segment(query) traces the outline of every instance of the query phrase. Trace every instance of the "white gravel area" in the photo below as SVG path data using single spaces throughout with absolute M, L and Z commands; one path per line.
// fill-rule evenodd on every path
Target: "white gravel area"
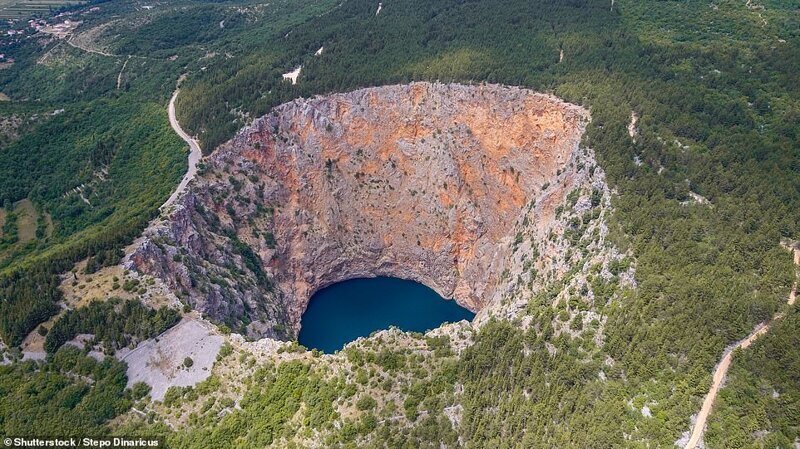
M 285 80 L 290 80 L 293 85 L 297 84 L 297 81 L 299 76 L 302 69 L 302 65 L 291 71 L 286 73 L 281 76 Z
M 35 360 L 42 360 L 42 361 L 46 359 L 46 352 L 42 351 L 23 351 L 23 354 L 22 361 Z
M 147 340 L 131 351 L 119 351 L 117 357 L 128 364 L 128 387 L 138 382 L 146 382 L 152 389 L 150 395 L 153 400 L 162 400 L 168 388 L 172 386 L 192 386 L 208 378 L 219 350 L 224 341 L 224 337 L 217 334 L 212 325 L 194 317 L 184 317 L 180 323 L 154 339 Z M 194 362 L 188 369 L 183 364 L 187 356 Z

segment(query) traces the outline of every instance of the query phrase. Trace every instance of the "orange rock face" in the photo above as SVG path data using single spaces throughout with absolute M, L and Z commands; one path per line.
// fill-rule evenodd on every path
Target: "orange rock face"
M 416 83 L 409 85 L 388 86 L 286 103 L 257 121 L 215 152 L 205 175 L 192 187 L 184 203 L 191 206 L 176 214 L 168 239 L 177 249 L 182 245 L 215 245 L 219 250 L 204 253 L 225 254 L 232 234 L 257 255 L 274 295 L 219 294 L 219 301 L 231 296 L 249 304 L 246 309 L 259 309 L 257 301 L 273 301 L 282 316 L 274 319 L 255 316 L 251 319 L 269 324 L 282 323 L 295 332 L 311 295 L 322 287 L 350 278 L 386 275 L 419 281 L 476 312 L 497 294 L 515 236 L 524 213 L 542 202 L 555 205 L 566 195 L 588 114 L 579 107 L 528 90 L 494 85 L 469 86 Z M 219 310 L 218 304 L 205 308 L 196 277 L 217 273 L 233 283 L 237 280 L 216 269 L 222 262 L 205 260 L 205 271 L 167 279 L 173 287 L 186 291 L 200 309 Z M 231 256 L 229 262 L 252 271 L 242 259 Z M 139 258 L 139 266 L 155 268 L 145 255 Z M 538 215 L 544 220 L 552 218 L 552 206 Z M 209 213 L 218 216 L 220 223 L 211 227 Z M 263 328 L 253 333 L 268 334 Z

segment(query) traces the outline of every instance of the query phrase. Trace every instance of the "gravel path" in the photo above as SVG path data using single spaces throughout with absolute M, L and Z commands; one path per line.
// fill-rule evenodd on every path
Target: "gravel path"
M 175 103 L 181 88 L 177 88 L 174 92 L 168 106 L 168 113 L 170 124 L 173 129 L 190 147 L 190 153 L 188 159 L 188 169 L 181 182 L 172 194 L 160 208 L 163 211 L 172 205 L 181 193 L 185 191 L 189 183 L 197 175 L 197 166 L 202 157 L 202 152 L 198 142 L 187 134 L 181 127 L 176 116 Z M 179 79 L 178 84 L 185 78 L 185 74 Z
M 783 318 L 784 313 L 777 313 L 770 322 L 757 326 L 755 330 L 744 339 L 738 342 L 724 352 L 723 356 L 714 373 L 711 387 L 705 398 L 687 444 L 684 449 L 696 449 L 700 443 L 704 433 L 708 417 L 713 407 L 715 400 L 724 381 L 731 364 L 733 353 L 736 349 L 740 348 L 744 349 L 748 347 L 757 339 L 769 331 L 772 323 Z M 796 299 L 797 285 L 797 281 L 795 281 L 787 301 L 790 306 L 794 304 Z M 792 249 L 795 263 L 800 265 L 800 248 L 794 247 Z
M 127 65 L 131 58 L 130 54 L 128 57 L 123 64 L 123 65 L 118 75 L 116 88 L 118 91 L 121 87 L 122 83 L 122 79 L 123 73 Z

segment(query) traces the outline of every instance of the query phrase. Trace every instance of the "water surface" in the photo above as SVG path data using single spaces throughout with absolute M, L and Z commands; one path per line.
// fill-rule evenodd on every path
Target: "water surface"
M 446 322 L 456 322 L 464 319 L 471 320 L 475 315 L 452 300 L 444 299 L 431 289 L 416 282 L 394 278 L 380 277 L 367 279 L 354 279 L 335 284 L 319 291 L 311 299 L 308 307 L 301 320 L 301 330 L 298 338 L 299 343 L 310 349 L 318 349 L 329 354 L 341 349 L 345 344 L 363 336 L 368 336 L 373 332 L 394 326 L 406 331 L 424 332 L 437 327 Z

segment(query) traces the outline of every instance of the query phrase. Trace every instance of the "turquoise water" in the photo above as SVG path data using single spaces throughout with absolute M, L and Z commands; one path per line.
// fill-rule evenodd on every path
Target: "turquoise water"
M 380 277 L 367 279 L 354 279 L 335 284 L 319 291 L 311 299 L 306 312 L 302 315 L 299 343 L 310 349 L 318 349 L 326 353 L 332 353 L 341 349 L 345 344 L 363 336 L 368 336 L 373 332 L 394 326 L 406 331 L 424 332 L 437 327 L 446 322 L 456 322 L 464 319 L 471 320 L 475 315 L 452 300 L 444 299 L 431 289 L 416 282 L 394 278 Z

